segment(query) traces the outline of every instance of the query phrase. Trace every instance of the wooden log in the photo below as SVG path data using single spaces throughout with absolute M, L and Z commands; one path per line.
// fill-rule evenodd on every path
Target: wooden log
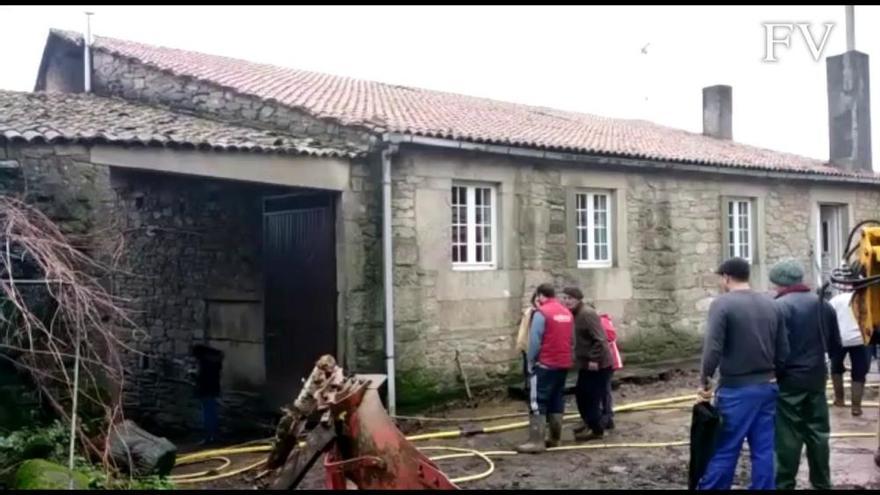
M 110 453 L 111 457 L 118 467 L 136 476 L 157 475 L 163 476 L 169 474 L 175 463 L 177 450 L 175 445 L 165 438 L 153 435 L 141 428 L 133 421 L 125 420 L 113 429 L 110 439 Z

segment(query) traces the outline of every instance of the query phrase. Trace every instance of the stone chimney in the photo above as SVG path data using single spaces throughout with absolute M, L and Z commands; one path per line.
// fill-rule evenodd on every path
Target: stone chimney
M 703 135 L 720 139 L 732 140 L 732 87 L 725 85 L 718 85 L 704 88 L 703 89 Z
M 869 87 L 869 64 L 868 55 L 854 50 L 850 50 L 840 55 L 826 58 L 829 131 L 830 161 L 833 166 L 851 170 L 872 171 L 872 155 Z

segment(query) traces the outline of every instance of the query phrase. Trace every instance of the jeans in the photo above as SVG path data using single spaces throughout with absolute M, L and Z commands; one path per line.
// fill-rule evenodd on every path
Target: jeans
M 868 348 L 862 345 L 857 346 L 847 347 L 841 348 L 840 351 L 831 356 L 831 370 L 832 374 L 845 374 L 844 360 L 848 353 L 850 357 L 851 367 L 851 377 L 853 382 L 865 382 L 870 366 L 870 356 Z
M 831 489 L 829 436 L 830 432 L 829 413 L 825 391 L 806 391 L 782 386 L 780 390 L 777 410 L 776 429 L 776 453 L 777 469 L 776 484 L 778 489 L 791 490 L 795 489 L 797 475 L 803 449 L 806 444 L 810 481 L 814 489 Z
M 564 393 L 568 370 L 566 369 L 550 369 L 539 366 L 534 366 L 533 372 L 530 376 L 529 392 L 530 398 L 530 413 L 534 414 L 538 413 L 542 415 L 555 414 L 563 414 L 565 405 L 564 400 Z
M 604 433 L 604 425 L 602 419 L 602 404 L 606 397 L 608 391 L 612 369 L 591 371 L 584 369 L 579 370 L 576 391 L 576 400 L 579 412 L 585 424 L 595 433 Z
M 775 488 L 774 460 L 776 404 L 780 389 L 774 382 L 733 388 L 724 386 L 718 389 L 716 397 L 716 406 L 722 418 L 722 428 L 715 451 L 700 481 L 698 488 L 702 490 L 727 490 L 731 488 L 743 441 L 748 438 L 751 460 L 751 489 L 771 490 Z
M 203 416 L 203 421 L 205 432 L 205 439 L 211 441 L 215 440 L 217 436 L 219 428 L 218 402 L 216 397 L 205 397 L 201 399 Z
M 602 416 L 601 421 L 603 428 L 607 428 L 613 423 L 613 401 L 611 384 L 613 376 L 613 368 L 609 373 L 606 390 L 601 404 Z

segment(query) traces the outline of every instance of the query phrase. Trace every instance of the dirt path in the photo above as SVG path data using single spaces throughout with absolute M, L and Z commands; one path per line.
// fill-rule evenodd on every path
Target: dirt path
M 464 489 L 679 489 L 687 487 L 688 446 L 656 448 L 610 448 L 602 450 L 551 452 L 535 456 L 522 455 L 494 457 L 495 469 L 489 478 L 461 484 Z M 606 443 L 649 443 L 687 441 L 689 433 L 691 403 L 684 408 L 620 413 L 615 418 L 617 429 L 608 435 Z M 880 489 L 880 471 L 873 464 L 872 455 L 877 443 L 876 437 L 854 439 L 832 440 L 832 473 L 835 487 Z M 652 399 L 692 394 L 698 378 L 695 369 L 667 374 L 667 380 L 643 385 L 624 384 L 613 394 L 617 405 Z M 526 431 L 522 429 L 498 434 L 480 435 L 460 439 L 419 442 L 418 446 L 454 446 L 484 451 L 511 450 L 525 439 Z M 852 418 L 848 409 L 833 409 L 832 414 L 832 432 L 877 432 L 878 407 L 866 407 L 863 418 Z M 476 409 L 457 408 L 431 414 L 458 418 L 522 412 L 526 406 L 520 401 L 494 400 Z M 442 470 L 453 479 L 486 471 L 486 464 L 478 458 L 438 460 Z M 231 478 L 204 485 L 187 485 L 180 488 L 234 489 L 253 488 L 253 472 L 242 477 Z M 453 429 L 461 424 L 409 423 L 401 425 L 407 434 Z M 323 470 L 316 464 L 300 488 L 323 489 Z M 746 453 L 738 465 L 735 487 L 748 487 L 749 461 Z M 239 466 L 259 460 L 261 455 L 235 456 L 234 465 Z M 576 423 L 567 423 L 563 433 L 563 445 L 574 445 L 571 429 Z M 799 477 L 799 488 L 809 486 L 805 459 Z M 877 401 L 877 389 L 870 389 L 866 401 Z M 567 412 L 576 412 L 572 397 L 568 397 Z M 519 419 L 499 420 L 488 424 L 505 424 Z M 880 378 L 872 374 L 868 381 L 878 382 Z M 445 452 L 429 452 L 432 457 Z

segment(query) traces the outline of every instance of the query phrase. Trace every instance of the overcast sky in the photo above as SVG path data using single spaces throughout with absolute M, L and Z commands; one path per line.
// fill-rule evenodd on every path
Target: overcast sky
M 0 39 L 4 60 L 0 74 L 0 89 L 31 91 L 49 27 L 85 31 L 84 10 L 93 11 L 92 34 L 114 37 L 297 68 L 614 117 L 643 119 L 696 132 L 701 132 L 701 87 L 715 84 L 733 85 L 733 128 L 736 141 L 823 159 L 828 157 L 828 133 L 825 58 L 845 51 L 845 12 L 843 6 L 686 6 L 434 7 L 416 6 L 212 7 L 94 6 L 20 7 L 0 6 Z M 775 63 L 765 62 L 765 22 L 810 23 L 816 44 L 822 40 L 825 22 L 835 23 L 819 61 L 815 61 L 800 32 L 792 33 L 790 46 L 777 45 Z M 856 49 L 880 57 L 880 31 L 868 28 L 880 24 L 880 7 L 856 6 Z M 879 82 L 876 58 L 871 65 L 871 80 Z M 873 135 L 880 133 L 880 120 L 874 119 Z M 880 100 L 874 99 L 873 115 L 878 115 Z

